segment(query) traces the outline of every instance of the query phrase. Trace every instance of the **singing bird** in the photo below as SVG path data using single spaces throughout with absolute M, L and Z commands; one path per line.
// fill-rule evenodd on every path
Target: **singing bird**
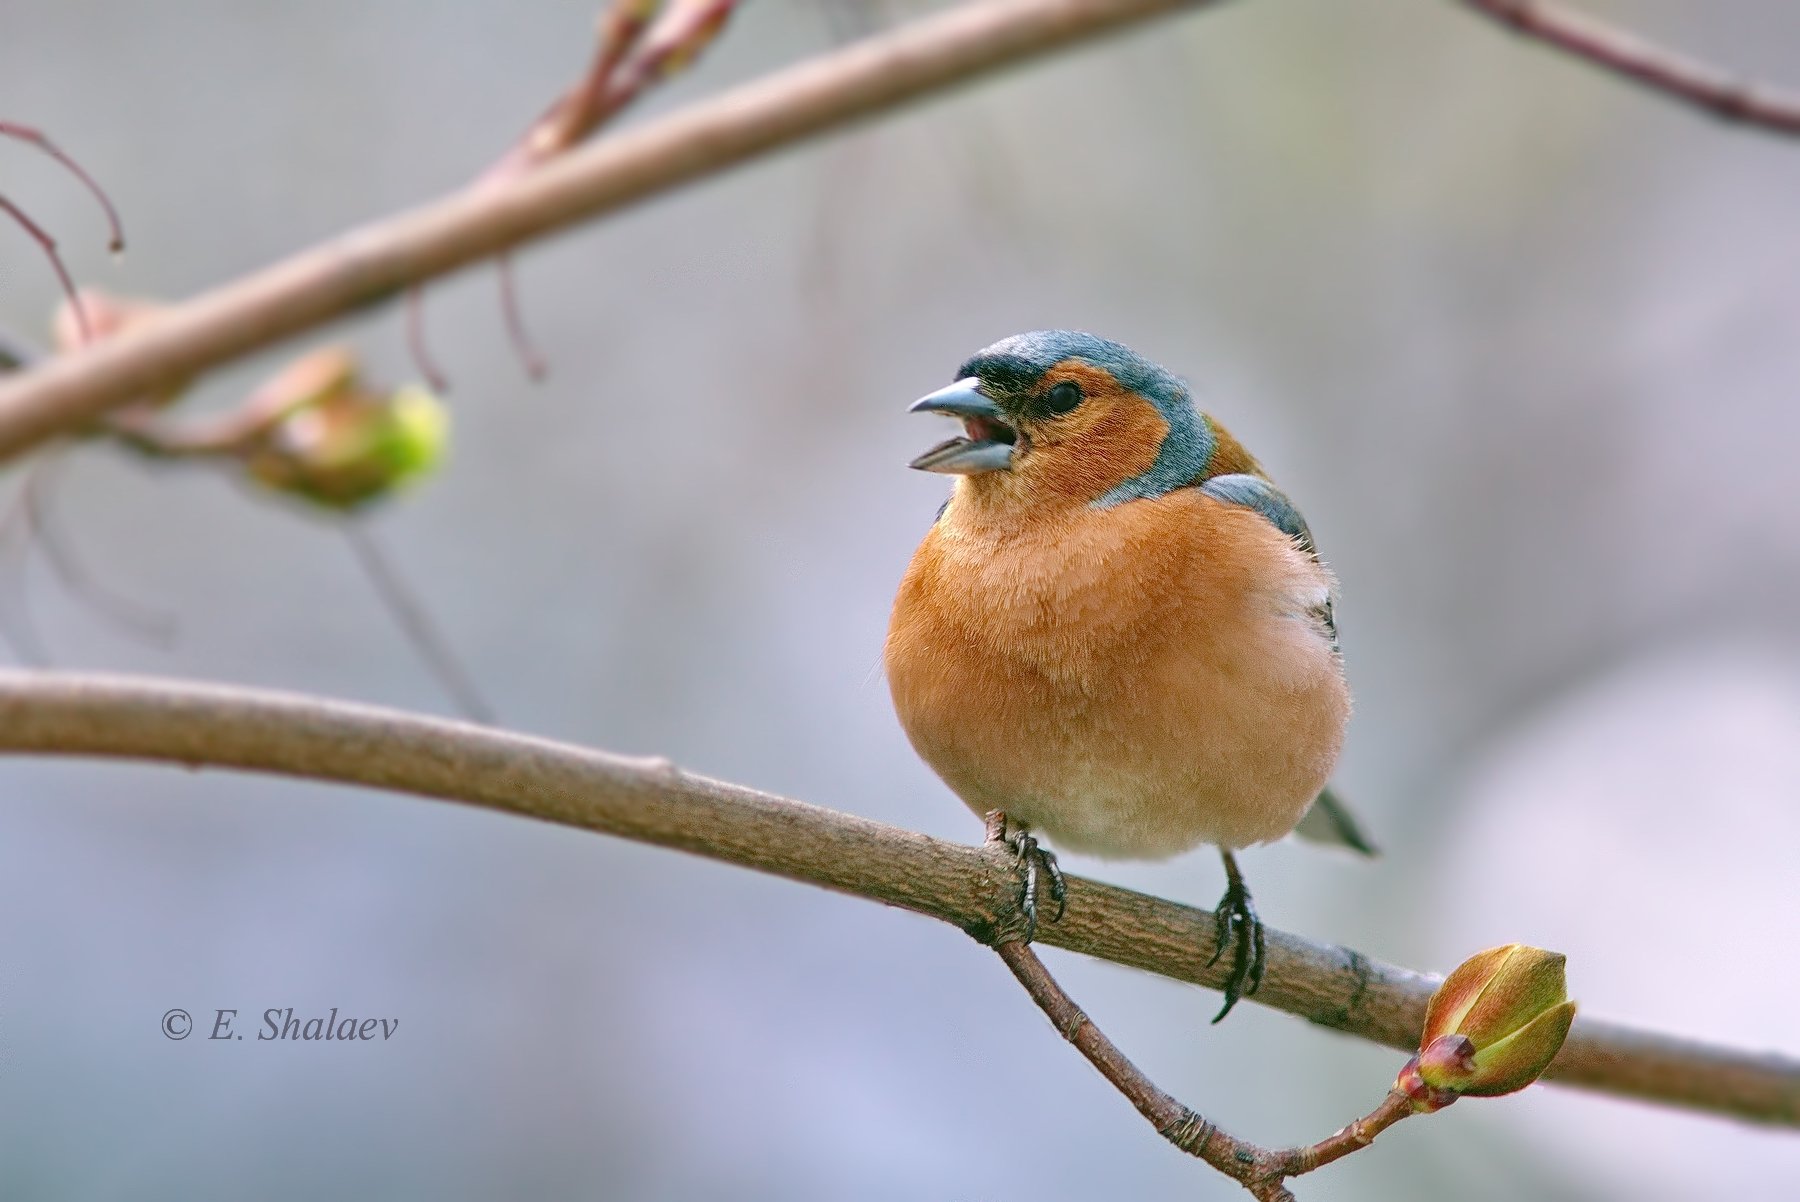
M 1327 789 L 1351 709 L 1333 614 L 1334 583 L 1298 510 L 1225 427 L 1198 409 L 1181 379 L 1116 342 L 1060 329 L 1019 334 L 982 350 L 959 367 L 953 383 L 916 401 L 910 409 L 959 419 L 964 431 L 916 458 L 910 467 L 956 476 L 952 494 L 912 558 L 895 599 L 885 651 L 886 672 L 898 717 L 915 750 L 977 815 L 999 810 L 1020 859 L 1028 932 L 1035 927 L 1036 867 L 1043 864 L 1061 915 L 1061 874 L 1032 831 L 1067 850 L 1120 859 L 1162 859 L 1207 843 L 1219 847 L 1227 876 L 1215 961 L 1228 944 L 1235 955 L 1218 1021 L 1262 982 L 1263 932 L 1233 852 L 1293 832 L 1373 852 L 1356 822 Z

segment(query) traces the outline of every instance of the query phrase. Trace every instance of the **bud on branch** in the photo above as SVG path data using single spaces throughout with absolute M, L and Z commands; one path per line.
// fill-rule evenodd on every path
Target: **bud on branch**
M 1498 1096 L 1522 1089 L 1540 1077 L 1565 1042 L 1577 1005 L 1566 997 L 1565 956 L 1518 943 L 1481 952 L 1455 969 L 1431 997 L 1418 1052 L 1402 1070 L 1394 1086 L 1409 1097 L 1419 1112 L 1435 1111 L 1463 1096 Z

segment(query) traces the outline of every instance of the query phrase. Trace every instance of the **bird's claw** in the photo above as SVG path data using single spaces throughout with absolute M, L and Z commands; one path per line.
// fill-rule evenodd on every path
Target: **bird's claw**
M 1233 966 L 1224 988 L 1224 1005 L 1211 1021 L 1215 1024 L 1223 1020 L 1241 998 L 1254 994 L 1261 985 L 1265 969 L 1266 947 L 1264 927 L 1253 906 L 1250 891 L 1233 871 L 1225 894 L 1215 911 L 1219 926 L 1215 948 L 1207 963 L 1208 968 L 1218 962 L 1228 946 L 1233 948 Z
M 1056 912 L 1051 921 L 1060 921 L 1066 912 L 1067 896 L 1066 882 L 1055 853 L 1045 848 L 1025 829 L 1006 830 L 1002 815 L 999 829 L 1005 832 L 998 837 L 1011 848 L 1017 860 L 1020 871 L 1020 890 L 1018 905 L 1024 928 L 1024 941 L 1030 943 L 1035 937 L 1038 916 L 1037 895 L 1041 874 L 1048 877 L 1050 898 L 1056 903 Z

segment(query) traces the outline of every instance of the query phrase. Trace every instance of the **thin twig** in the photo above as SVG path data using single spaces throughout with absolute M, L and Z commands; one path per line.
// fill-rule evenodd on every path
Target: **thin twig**
M 611 91 L 616 71 L 643 38 L 660 6 L 658 0 L 613 0 L 601 20 L 594 52 L 586 71 L 573 87 L 564 92 L 536 119 L 521 138 L 476 182 L 483 186 L 510 179 L 573 148 L 617 110 Z
M 29 537 L 25 507 L 24 487 L 22 483 L 0 511 L 0 639 L 18 662 L 28 667 L 41 668 L 50 666 L 50 656 L 31 613 L 27 572 Z
M 430 388 L 437 393 L 446 393 L 451 385 L 448 378 L 430 352 L 425 333 L 424 295 L 422 287 L 415 286 L 407 290 L 404 306 L 404 317 L 407 345 L 411 358 Z
M 59 251 L 56 240 L 16 204 L 0 194 L 0 212 L 6 213 L 36 242 L 50 263 L 74 315 L 84 342 L 91 341 L 92 333 L 81 297 Z
M 201 684 L 82 674 L 0 671 L 0 751 L 157 760 L 190 766 L 212 765 L 378 787 L 472 804 L 673 848 L 895 905 L 951 923 L 985 943 L 995 943 L 1016 903 L 1015 861 L 1009 853 L 949 842 L 683 772 L 665 761 L 635 760 L 484 727 L 302 696 Z M 1800 1128 L 1800 1061 L 1780 1055 L 1725 1048 L 1584 1016 L 1577 1021 L 1549 1074 L 1565 1084 Z M 1376 961 L 1354 951 L 1270 930 L 1265 984 L 1251 1000 L 1390 1047 L 1413 1052 L 1437 978 Z M 1039 941 L 1214 989 L 1223 987 L 1230 965 L 1204 966 L 1219 933 L 1212 913 L 1069 875 L 1067 917 L 1039 928 Z
M 707 47 L 735 10 L 740 0 L 674 0 L 665 6 L 643 0 L 615 0 L 602 20 L 596 51 L 586 74 L 543 113 L 505 155 L 476 181 L 477 188 L 503 184 L 574 148 L 639 98 L 651 84 L 691 61 Z
M 52 500 L 55 479 L 65 463 L 62 447 L 55 447 L 25 466 L 21 486 L 0 521 L 0 539 L 16 520 L 19 525 L 20 618 L 16 629 L 0 618 L 0 637 L 23 663 L 41 667 L 47 660 L 42 644 L 30 622 L 23 584 L 24 556 L 34 540 L 63 586 L 114 623 L 160 647 L 172 646 L 179 630 L 176 616 L 138 601 L 104 584 L 81 560 L 55 518 Z M 0 329 L 0 370 L 31 365 L 43 360 L 44 353 L 27 341 Z M 114 422 L 127 423 L 138 415 L 135 409 L 125 409 L 114 415 Z M 0 574 L 4 573 L 4 560 L 0 558 Z
M 1800 97 L 1734 78 L 1713 66 L 1682 55 L 1560 5 L 1534 0 L 1457 0 L 1461 4 L 1505 24 L 1517 32 L 1723 120 L 1743 123 L 1786 135 L 1800 134 Z
M 1415 1112 L 1411 1098 L 1396 1090 L 1390 1090 L 1374 1111 L 1309 1147 L 1293 1149 L 1281 1154 L 1289 1176 L 1296 1176 L 1322 1167 L 1370 1145 L 1381 1132 Z
M 398 573 L 366 524 L 367 518 L 351 517 L 341 525 L 360 566 L 405 637 L 443 687 L 462 716 L 476 723 L 492 724 L 495 713 L 430 616 L 429 610 Z
M 807 61 L 632 129 L 583 145 L 501 189 L 462 189 L 434 203 L 363 227 L 170 309 L 149 325 L 0 382 L 0 463 L 129 400 L 437 276 L 519 244 L 953 87 L 968 85 L 984 75 L 1158 16 L 1215 7 L 1223 0 L 978 0 Z
M 1233 1135 L 1161 1089 L 1123 1054 L 1061 987 L 1015 928 L 1000 932 L 993 949 L 1060 1034 L 1173 1145 L 1240 1183 L 1262 1202 L 1294 1202 L 1284 1181 L 1314 1170 L 1370 1145 L 1379 1132 L 1415 1112 L 1407 1096 L 1391 1090 L 1378 1109 L 1312 1146 L 1279 1150 L 1268 1149 Z M 987 816 L 986 841 L 990 847 L 1004 847 L 1006 834 L 1003 816 L 997 810 Z
M 102 428 L 118 444 L 150 459 L 240 461 L 280 423 L 315 400 L 322 394 L 351 383 L 357 370 L 353 356 L 342 347 L 320 347 L 290 362 L 242 402 L 226 410 L 181 422 L 166 421 L 154 406 L 136 405 L 110 414 Z
M 1371 1145 L 1381 1132 L 1415 1112 L 1410 1100 L 1392 1089 L 1374 1111 L 1313 1145 L 1273 1150 L 1232 1135 L 1161 1089 L 1135 1066 L 1077 1005 L 1028 946 L 1014 934 L 995 944 L 995 951 L 1063 1038 L 1078 1050 L 1170 1143 L 1243 1185 L 1259 1202 L 1295 1202 L 1285 1183 Z
M 35 146 L 73 174 L 87 189 L 102 208 L 109 230 L 109 250 L 115 255 L 122 254 L 125 249 L 125 238 L 120 217 L 109 195 L 93 176 L 76 160 L 58 147 L 40 129 L 0 119 L 0 133 Z
M 640 97 L 649 85 L 690 63 L 710 44 L 734 12 L 741 0 L 675 0 L 664 11 L 663 17 L 643 36 L 641 46 L 621 63 L 603 98 L 600 121 L 608 120 Z
M 1168 1142 L 1248 1186 L 1251 1172 L 1262 1169 L 1270 1154 L 1264 1149 L 1232 1136 L 1158 1087 L 1130 1061 L 1069 997 L 1027 944 L 1014 938 L 996 944 L 995 951 L 1063 1038 L 1076 1048 L 1139 1112 Z M 1256 1195 L 1272 1202 L 1292 1202 L 1292 1195 L 1277 1183 L 1273 1190 L 1265 1189 Z
M 63 456 L 54 452 L 36 458 L 26 467 L 21 498 L 28 529 L 58 579 L 70 593 L 122 629 L 160 648 L 173 646 L 179 629 L 175 615 L 141 602 L 108 585 L 83 562 L 53 516 L 52 495 L 55 480 L 64 463 Z
M 547 361 L 531 338 L 521 310 L 512 259 L 510 253 L 502 253 L 497 258 L 496 263 L 502 312 L 509 339 L 531 379 L 541 381 L 547 374 Z
M 614 0 L 601 20 L 596 51 L 583 78 L 554 102 L 501 159 L 474 181 L 475 190 L 503 187 L 521 175 L 570 150 L 628 107 L 651 83 L 693 59 L 712 41 L 739 0 L 677 0 L 663 8 L 657 0 Z M 547 360 L 534 344 L 523 319 L 510 255 L 502 252 L 497 259 L 500 299 L 507 336 L 531 379 L 542 380 L 547 373 Z M 442 374 L 426 354 L 422 309 L 423 285 L 416 285 L 408 292 L 408 344 L 423 375 L 441 390 Z M 651 24 L 660 7 L 662 18 Z

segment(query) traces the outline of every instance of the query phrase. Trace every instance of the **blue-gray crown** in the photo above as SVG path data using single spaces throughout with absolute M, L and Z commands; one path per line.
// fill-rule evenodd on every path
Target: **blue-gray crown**
M 958 369 L 957 378 L 977 376 L 996 389 L 1008 392 L 1029 391 L 1053 365 L 1072 358 L 1107 371 L 1126 388 L 1150 399 L 1167 414 L 1172 407 L 1187 404 L 1187 389 L 1178 377 L 1119 343 L 1084 332 L 1063 330 L 1045 330 L 1022 333 L 1005 338 L 975 354 Z

